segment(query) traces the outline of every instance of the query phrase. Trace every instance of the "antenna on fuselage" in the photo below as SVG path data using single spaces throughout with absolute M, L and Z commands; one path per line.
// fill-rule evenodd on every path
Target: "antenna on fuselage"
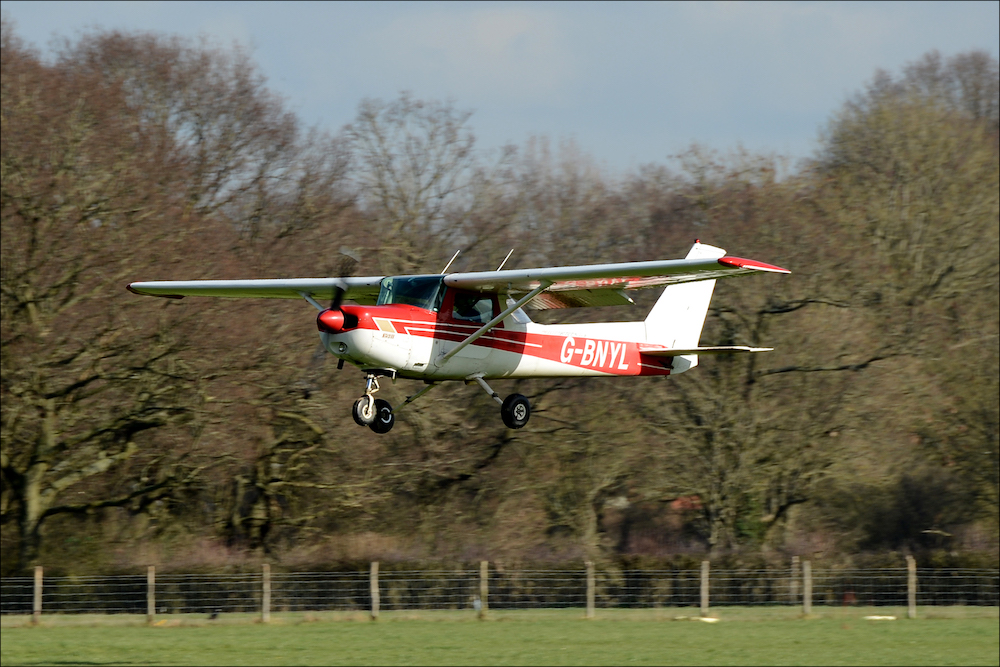
M 440 273 L 443 274 L 447 273 L 448 270 L 452 264 L 458 256 L 462 250 L 458 249 L 451 259 Z
M 497 269 L 497 271 L 500 271 L 507 262 L 511 256 L 514 251 L 513 247 L 507 255 L 500 265 Z

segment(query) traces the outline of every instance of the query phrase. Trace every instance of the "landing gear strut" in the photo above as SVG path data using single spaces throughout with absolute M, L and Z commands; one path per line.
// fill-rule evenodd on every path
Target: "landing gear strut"
M 391 405 L 387 401 L 374 398 L 373 394 L 379 390 L 378 377 L 373 373 L 368 373 L 366 380 L 366 386 L 365 395 L 357 400 L 353 406 L 352 415 L 356 423 L 362 426 L 367 426 L 377 433 L 381 434 L 389 432 L 394 425 L 395 417 Z

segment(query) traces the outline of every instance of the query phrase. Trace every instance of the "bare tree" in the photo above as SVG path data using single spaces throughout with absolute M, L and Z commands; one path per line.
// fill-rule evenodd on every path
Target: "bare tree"
M 189 454 L 201 444 L 218 439 L 218 391 L 228 398 L 222 379 L 240 366 L 225 366 L 226 352 L 213 357 L 183 354 L 186 333 L 205 344 L 206 324 L 198 319 L 202 305 L 141 300 L 124 293 L 123 284 L 147 276 L 194 278 L 234 271 L 282 269 L 299 275 L 303 255 L 319 265 L 327 263 L 318 240 L 324 239 L 351 201 L 343 183 L 348 157 L 342 140 L 315 132 L 302 142 L 295 119 L 268 90 L 247 56 L 147 34 L 93 33 L 64 46 L 54 66 L 46 66 L 19 43 L 5 23 L 3 70 L 2 206 L 3 222 L 3 440 L 4 518 L 20 517 L 23 565 L 36 556 L 43 520 L 56 514 L 146 502 L 192 477 L 206 462 Z M 143 449 L 159 438 L 159 456 Z M 121 483 L 134 472 L 141 481 Z
M 148 318 L 127 303 L 121 289 L 134 262 L 166 239 L 162 215 L 180 204 L 161 165 L 170 138 L 140 129 L 137 117 L 124 111 L 121 82 L 92 76 L 78 77 L 60 67 L 48 68 L 8 37 L 5 25 L 3 56 L 2 218 L 2 356 L 4 521 L 15 516 L 20 528 L 20 564 L 25 567 L 37 556 L 43 523 L 55 514 L 89 511 L 99 507 L 118 506 L 164 494 L 191 474 L 177 471 L 182 451 L 158 454 L 149 451 L 155 432 L 184 419 L 193 407 L 193 395 L 182 383 L 188 372 L 177 356 L 183 344 L 170 330 L 171 315 L 162 311 Z M 139 457 L 146 468 L 125 487 L 80 486 Z
M 357 161 L 355 175 L 364 208 L 370 211 L 381 243 L 380 254 L 382 270 L 387 273 L 421 270 L 431 238 L 447 245 L 471 246 L 484 231 L 468 224 L 478 210 L 503 192 L 498 189 L 498 178 L 501 182 L 510 149 L 504 150 L 494 164 L 485 164 L 474 149 L 475 138 L 468 124 L 472 112 L 455 110 L 452 104 L 417 100 L 405 92 L 392 102 L 369 99 L 362 102 L 356 120 L 344 129 Z

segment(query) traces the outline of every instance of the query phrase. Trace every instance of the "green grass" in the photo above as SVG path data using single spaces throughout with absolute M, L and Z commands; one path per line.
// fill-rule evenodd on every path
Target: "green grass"
M 1000 664 L 1000 625 L 996 608 L 928 608 L 919 610 L 920 619 L 905 620 L 905 610 L 849 608 L 818 610 L 815 618 L 799 619 L 793 609 L 713 609 L 721 621 L 709 624 L 688 618 L 673 620 L 694 610 L 599 610 L 597 620 L 584 620 L 579 610 L 545 612 L 493 612 L 487 621 L 476 621 L 468 612 L 385 612 L 377 623 L 360 614 L 274 614 L 271 625 L 253 623 L 253 616 L 230 616 L 209 622 L 204 617 L 164 617 L 158 627 L 145 627 L 140 617 L 47 616 L 40 627 L 31 627 L 24 618 L 3 618 L 0 661 L 2 664 L 260 665 L 259 664 L 540 664 L 540 665 L 637 664 Z M 863 615 L 904 612 L 898 621 L 864 621 Z

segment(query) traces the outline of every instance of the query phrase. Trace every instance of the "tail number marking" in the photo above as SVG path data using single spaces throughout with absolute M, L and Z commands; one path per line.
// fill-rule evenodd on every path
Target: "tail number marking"
M 565 337 L 560 354 L 560 362 L 578 365 L 612 369 L 628 370 L 629 365 L 625 363 L 625 356 L 626 348 L 625 343 L 606 341 L 596 341 L 584 338 L 582 347 L 577 347 L 575 337 Z M 575 359 L 576 355 L 580 355 L 578 359 Z

